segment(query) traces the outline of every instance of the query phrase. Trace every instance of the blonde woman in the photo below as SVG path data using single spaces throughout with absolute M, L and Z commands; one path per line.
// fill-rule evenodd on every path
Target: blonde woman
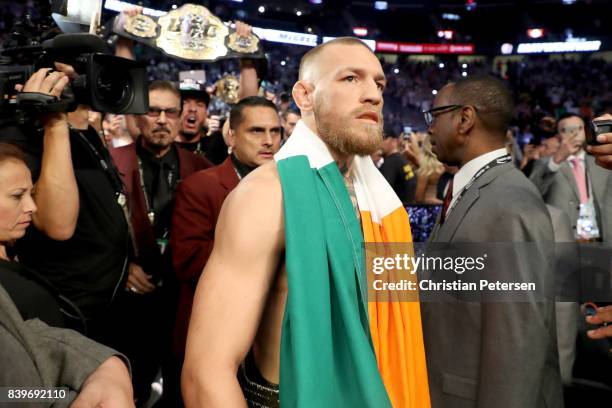
M 417 203 L 441 205 L 444 202 L 436 197 L 437 187 L 438 181 L 440 177 L 444 172 L 444 166 L 433 153 L 431 149 L 431 144 L 428 136 L 422 137 L 422 142 L 420 158 L 420 165 L 417 174 L 417 178 L 416 199 Z

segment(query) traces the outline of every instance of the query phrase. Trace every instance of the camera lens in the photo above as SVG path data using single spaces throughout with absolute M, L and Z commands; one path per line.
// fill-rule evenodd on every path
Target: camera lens
M 131 83 L 129 78 L 121 78 L 109 67 L 104 67 L 99 71 L 96 83 L 96 88 L 99 96 L 105 104 L 117 107 L 126 103 L 125 98 L 130 95 Z

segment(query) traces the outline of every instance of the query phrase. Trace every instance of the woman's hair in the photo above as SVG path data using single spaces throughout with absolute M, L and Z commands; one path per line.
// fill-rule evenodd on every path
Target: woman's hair
M 26 160 L 25 156 L 21 149 L 14 145 L 9 143 L 0 142 L 0 164 L 8 160 L 13 160 L 21 162 L 25 164 Z
M 440 171 L 442 166 L 443 166 L 432 151 L 432 148 L 429 136 L 425 136 L 422 142 L 420 162 L 420 165 L 417 172 L 424 177 L 428 177 L 435 173 Z

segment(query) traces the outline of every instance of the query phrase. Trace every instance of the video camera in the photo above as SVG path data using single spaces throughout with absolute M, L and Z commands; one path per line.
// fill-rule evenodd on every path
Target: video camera
M 26 123 L 34 115 L 47 112 L 73 112 L 79 104 L 87 105 L 95 111 L 122 114 L 142 114 L 148 112 L 148 99 L 146 71 L 143 65 L 134 61 L 109 55 L 104 40 L 92 34 L 79 33 L 75 34 L 59 34 L 50 39 L 44 40 L 28 31 L 25 35 L 23 30 L 13 31 L 13 38 L 9 43 L 10 47 L 0 50 L 0 120 L 4 122 Z M 16 84 L 24 84 L 32 74 L 42 67 L 54 68 L 54 61 L 71 65 L 79 75 L 65 89 L 61 97 L 57 98 L 37 93 L 19 93 L 14 90 Z

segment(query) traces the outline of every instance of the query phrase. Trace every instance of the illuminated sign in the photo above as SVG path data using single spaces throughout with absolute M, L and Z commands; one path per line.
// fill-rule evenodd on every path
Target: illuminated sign
M 379 52 L 404 53 L 415 54 L 474 54 L 475 50 L 475 46 L 472 44 L 429 44 L 407 43 L 390 42 L 376 41 L 376 51 Z
M 570 41 L 566 42 L 531 43 L 520 43 L 517 48 L 517 53 L 521 54 L 540 53 L 576 52 L 587 52 L 598 51 L 601 47 L 601 41 Z
M 117 0 L 107 0 L 104 7 L 106 9 L 118 12 L 122 12 L 124 9 L 136 6 L 135 4 L 125 2 Z M 158 17 L 167 14 L 167 12 L 144 7 L 143 10 L 143 14 Z
M 318 39 L 317 35 L 295 32 L 259 28 L 257 27 L 253 27 L 253 32 L 260 38 L 267 41 L 298 45 L 308 46 L 313 47 L 317 45 Z

